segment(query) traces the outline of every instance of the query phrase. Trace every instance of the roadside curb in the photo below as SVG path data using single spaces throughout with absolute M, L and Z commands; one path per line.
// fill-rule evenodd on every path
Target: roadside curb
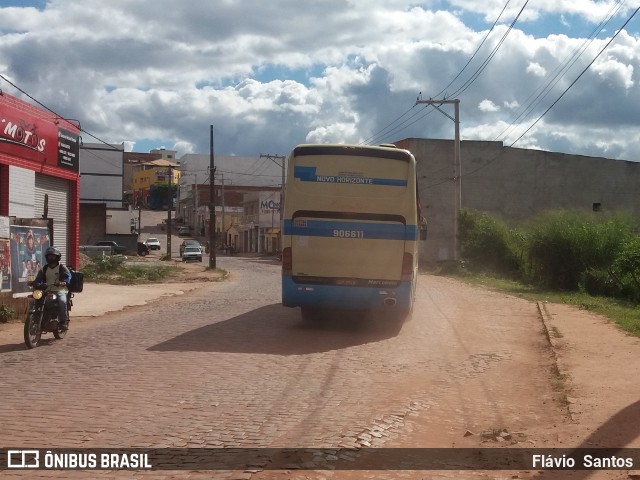
M 551 322 L 551 316 L 546 308 L 546 305 L 540 301 L 536 302 L 540 317 L 542 321 L 546 336 L 549 343 L 552 348 L 552 352 L 554 357 L 554 361 L 557 365 L 558 358 L 557 347 L 557 341 L 554 334 L 552 333 L 550 324 Z
M 563 383 L 563 391 L 562 393 L 567 401 L 566 402 L 566 410 L 571 421 L 575 422 L 574 412 L 572 408 L 572 404 L 566 396 L 566 392 L 564 385 L 567 378 L 569 378 L 569 371 L 562 366 L 559 353 L 560 348 L 556 331 L 552 325 L 552 317 L 546 307 L 545 302 L 537 301 L 536 303 L 540 318 L 544 328 L 545 335 L 548 341 L 553 357 L 553 369 L 558 381 Z

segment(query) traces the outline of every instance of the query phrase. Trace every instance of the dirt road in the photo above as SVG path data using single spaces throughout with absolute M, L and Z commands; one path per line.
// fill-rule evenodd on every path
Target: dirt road
M 638 446 L 639 343 L 597 316 L 553 304 L 540 309 L 537 303 L 470 286 L 445 277 L 421 276 L 413 318 L 403 325 L 360 322 L 346 316 L 321 325 L 304 324 L 297 310 L 279 306 L 279 264 L 266 259 L 222 257 L 218 265 L 232 272 L 228 282 L 203 284 L 203 288 L 128 311 L 109 314 L 71 331 L 67 338 L 30 351 L 10 348 L 19 338 L 20 324 L 0 332 L 0 399 L 0 445 L 56 447 L 191 447 L 364 448 L 531 447 Z M 91 478 L 338 478 L 588 478 L 632 478 L 630 471 L 540 473 L 536 470 L 499 471 L 265 470 L 246 471 L 91 472 Z M 44 478 L 69 478 L 75 474 L 68 471 L 37 471 Z M 549 344 L 541 310 L 555 346 Z M 71 397 L 73 408 L 64 406 Z

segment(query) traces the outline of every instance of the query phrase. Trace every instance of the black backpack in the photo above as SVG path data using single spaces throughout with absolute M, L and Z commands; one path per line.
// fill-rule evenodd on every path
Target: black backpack
M 69 283 L 69 293 L 79 293 L 83 291 L 83 272 L 77 271 L 72 267 L 68 267 L 60 263 L 60 268 L 69 270 L 71 274 L 71 280 Z M 43 272 L 46 279 L 46 272 L 49 264 L 45 264 L 43 268 Z

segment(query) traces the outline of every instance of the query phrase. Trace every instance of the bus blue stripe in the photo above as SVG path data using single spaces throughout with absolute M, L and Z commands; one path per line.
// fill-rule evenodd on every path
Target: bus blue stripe
M 293 221 L 288 219 L 284 221 L 284 234 L 288 235 L 336 238 L 335 231 L 362 232 L 362 236 L 355 235 L 354 239 L 383 239 L 392 240 L 415 241 L 418 239 L 418 229 L 417 225 L 390 224 L 341 221 L 329 220 L 330 221 L 318 220 L 305 220 L 307 226 L 293 225 Z

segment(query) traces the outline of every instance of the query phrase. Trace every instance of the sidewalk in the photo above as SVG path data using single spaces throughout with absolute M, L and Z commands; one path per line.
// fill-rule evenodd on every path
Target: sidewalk
M 204 263 L 184 263 L 176 261 L 176 265 L 181 267 L 182 273 L 175 278 L 159 283 L 154 283 L 131 285 L 117 285 L 101 283 L 85 282 L 83 292 L 74 295 L 71 317 L 97 317 L 109 312 L 119 311 L 129 306 L 145 305 L 163 297 L 181 295 L 189 291 L 203 287 L 203 282 L 218 281 L 221 274 L 214 272 L 206 272 Z M 149 256 L 141 258 L 134 258 L 127 264 L 141 264 L 152 265 L 160 262 L 155 258 Z
M 83 292 L 74 294 L 71 318 L 75 329 L 82 325 L 89 325 L 106 320 L 101 317 L 108 313 L 122 311 L 129 307 L 140 306 L 152 303 L 162 298 L 182 295 L 188 292 L 204 287 L 210 282 L 217 282 L 221 277 L 220 273 L 208 272 L 203 272 L 198 264 L 184 265 L 186 271 L 172 282 L 132 285 L 116 285 L 99 283 L 85 282 Z M 22 348 L 22 341 L 23 319 L 0 324 L 0 353 Z
M 127 306 L 143 305 L 163 297 L 181 295 L 189 291 L 202 287 L 202 283 L 196 282 L 184 282 L 180 283 L 165 283 L 138 285 L 113 285 L 107 284 L 85 283 L 82 293 L 74 294 L 71 317 L 95 317 L 103 315 L 108 312 L 123 310 Z

